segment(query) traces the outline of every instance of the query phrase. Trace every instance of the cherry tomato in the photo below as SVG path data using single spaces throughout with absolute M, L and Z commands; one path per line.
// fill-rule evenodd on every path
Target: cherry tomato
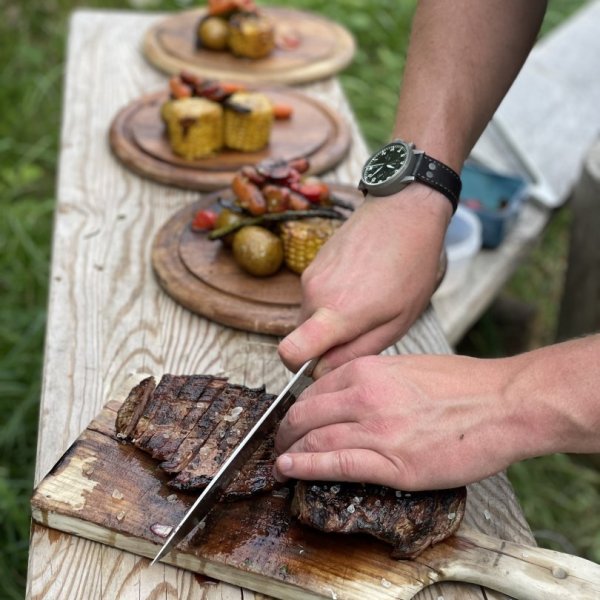
M 192 229 L 196 231 L 205 231 L 214 229 L 218 214 L 214 211 L 203 209 L 197 212 L 192 223 Z

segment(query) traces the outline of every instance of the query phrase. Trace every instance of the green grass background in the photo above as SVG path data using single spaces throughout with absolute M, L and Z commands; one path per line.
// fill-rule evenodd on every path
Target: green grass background
M 52 225 L 61 110 L 61 99 L 67 19 L 71 10 L 85 4 L 74 0 L 0 0 L 0 221 L 0 548 L 0 598 L 13 599 L 24 597 L 30 516 L 29 504 L 34 468 Z M 359 49 L 352 65 L 340 78 L 371 147 L 389 139 L 414 0 L 342 0 L 326 3 L 316 0 L 283 0 L 276 3 L 314 10 L 345 24 L 356 36 Z M 560 455 L 528 461 L 512 467 L 509 472 L 529 520 L 541 544 L 600 560 L 600 473 Z M 507 292 L 536 307 L 532 346 L 552 342 L 568 240 L 569 209 L 563 209 L 554 220 L 538 249 L 507 286 Z M 486 357 L 504 354 L 502 330 L 488 314 L 467 337 L 470 351 Z M 544 35 L 580 7 L 585 0 L 551 0 L 544 24 Z M 126 1 L 91 0 L 84 6 L 132 8 Z M 146 2 L 149 9 L 180 9 L 186 2 Z

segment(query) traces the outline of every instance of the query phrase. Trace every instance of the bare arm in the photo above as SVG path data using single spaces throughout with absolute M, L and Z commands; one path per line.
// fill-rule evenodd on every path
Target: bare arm
M 449 487 L 476 481 L 500 471 L 518 460 L 555 452 L 600 452 L 600 334 L 505 359 L 485 360 L 456 356 L 363 357 L 344 365 L 325 375 L 304 392 L 283 420 L 276 441 L 277 450 L 284 453 L 277 461 L 277 477 L 287 477 L 380 483 L 398 489 L 417 490 Z
M 355 357 L 378 353 L 401 337 L 425 308 L 434 289 L 436 273 L 444 236 L 451 214 L 450 206 L 444 195 L 416 182 L 393 196 L 367 201 L 321 250 L 313 263 L 303 275 L 302 324 L 282 342 L 279 349 L 283 360 L 294 370 L 311 357 L 324 356 L 316 370 L 317 376 Z M 429 154 L 458 170 L 527 56 L 543 16 L 546 0 L 421 0 L 416 12 L 394 134 L 415 143 Z

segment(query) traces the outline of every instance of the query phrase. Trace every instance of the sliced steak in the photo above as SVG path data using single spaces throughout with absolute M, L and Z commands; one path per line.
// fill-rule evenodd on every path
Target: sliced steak
M 204 414 L 227 385 L 227 380 L 224 378 L 213 378 L 204 388 L 194 404 L 193 394 L 186 384 L 179 395 L 179 399 L 185 402 L 189 401 L 192 405 L 191 409 L 181 421 L 173 423 L 171 435 L 167 438 L 163 437 L 162 444 L 158 447 L 153 447 L 153 457 L 163 461 L 167 461 L 174 459 L 174 455 L 178 450 L 180 446 L 192 431 L 199 420 Z
M 147 436 L 146 431 L 159 407 L 165 402 L 172 401 L 173 397 L 176 397 L 187 379 L 187 376 L 178 376 L 165 374 L 161 379 L 154 391 L 149 398 L 139 419 L 136 425 L 132 435 L 134 445 L 142 447 Z M 148 436 L 152 434 L 152 429 Z
M 151 376 L 144 379 L 130 391 L 128 396 L 119 410 L 116 421 L 116 433 L 119 438 L 129 438 L 137 424 L 139 419 L 143 412 L 149 399 L 154 391 L 156 384 L 155 378 Z
M 397 558 L 414 558 L 430 546 L 453 534 L 458 528 L 464 514 L 466 499 L 466 488 L 408 493 L 377 485 L 351 483 L 297 482 L 292 505 L 292 512 L 302 523 L 326 532 L 349 533 L 366 533 L 393 545 L 392 557 Z
M 207 387 L 216 378 L 200 375 L 191 375 L 182 387 L 178 395 L 169 397 L 159 407 L 146 430 L 146 434 L 138 442 L 138 446 L 153 456 L 153 458 L 164 459 L 170 457 L 173 452 L 165 454 L 163 447 L 168 440 L 175 440 L 178 447 L 187 434 L 182 430 L 181 425 L 191 411 L 195 408 L 198 415 L 196 419 L 210 406 L 210 402 L 198 402 Z M 152 426 L 151 436 L 148 434 Z M 223 379 L 219 378 L 223 383 Z
M 177 489 L 185 490 L 205 487 L 210 481 L 216 472 L 270 404 L 274 396 L 265 393 L 263 388 L 257 389 L 241 388 L 230 410 L 225 414 L 221 414 L 221 420 L 213 430 L 195 455 L 174 479 L 170 481 L 169 485 Z
M 228 385 L 221 390 L 219 395 L 214 398 L 210 406 L 195 424 L 193 428 L 187 436 L 181 443 L 172 457 L 160 464 L 161 468 L 170 473 L 178 473 L 183 470 L 204 444 L 209 437 L 211 433 L 223 418 L 233 407 L 242 390 L 242 386 L 236 385 Z
M 240 472 L 227 489 L 223 497 L 224 501 L 234 501 L 250 497 L 260 493 L 268 492 L 281 487 L 284 485 L 276 480 L 273 475 L 273 466 L 277 455 L 274 448 L 274 435 L 271 435 L 263 441 Z

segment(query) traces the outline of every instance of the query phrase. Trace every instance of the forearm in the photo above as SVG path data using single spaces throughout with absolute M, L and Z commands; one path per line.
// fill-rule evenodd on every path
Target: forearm
M 512 406 L 516 430 L 520 432 L 518 444 L 522 449 L 522 454 L 514 458 L 525 458 L 555 452 L 600 452 L 600 334 L 544 348 L 508 360 L 513 361 L 516 368 L 506 393 L 507 402 Z
M 465 159 L 515 78 L 534 42 L 544 15 L 547 0 L 420 0 L 413 22 L 411 38 L 393 135 L 411 141 L 434 157 L 459 171 Z

